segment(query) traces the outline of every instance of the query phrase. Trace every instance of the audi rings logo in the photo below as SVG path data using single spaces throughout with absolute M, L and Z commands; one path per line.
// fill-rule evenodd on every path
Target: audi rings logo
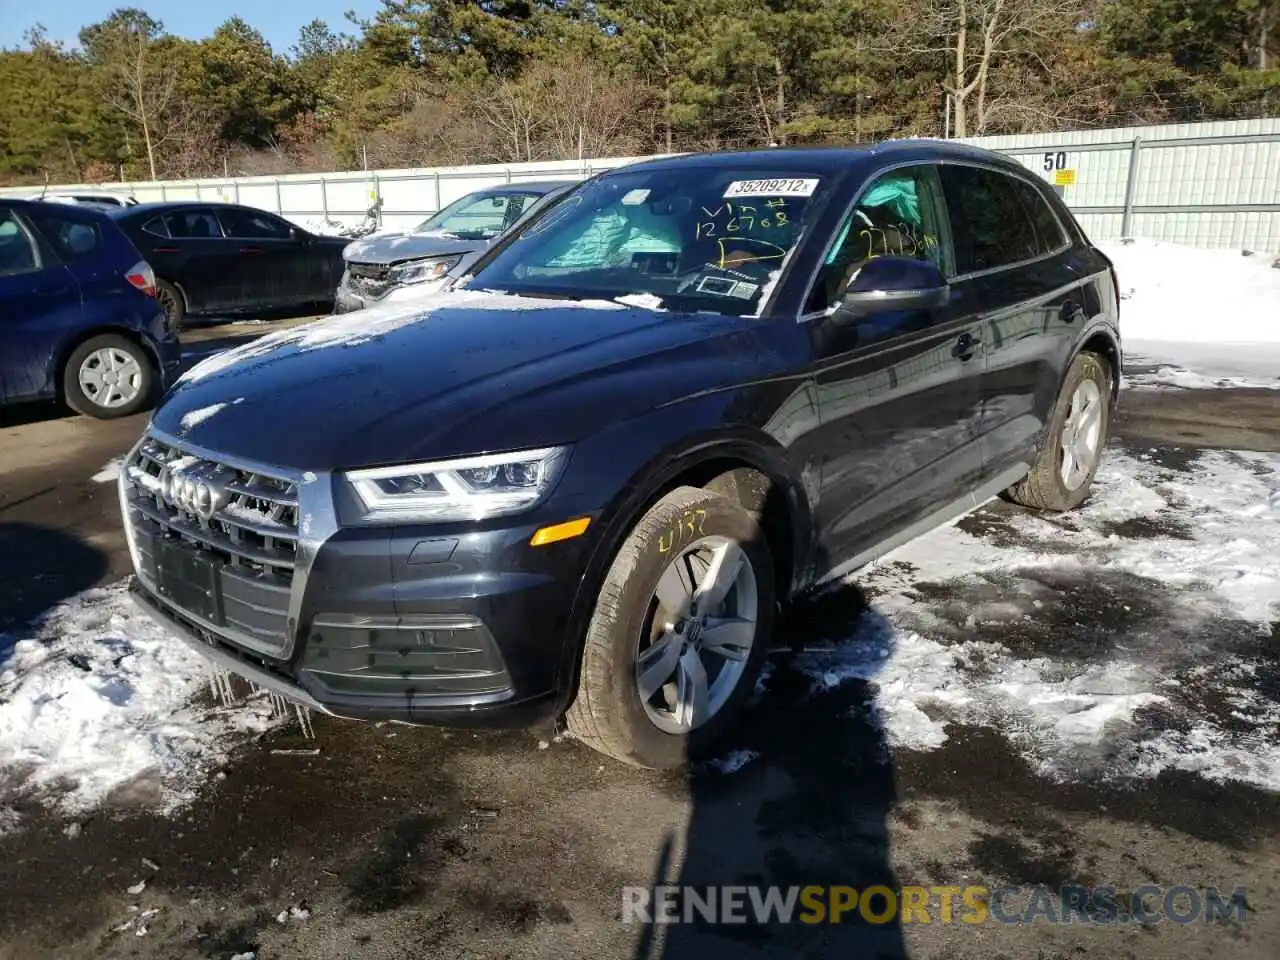
M 161 493 L 165 501 L 172 506 L 206 520 L 212 518 L 229 500 L 226 471 L 219 465 L 204 461 L 166 465 L 159 476 Z

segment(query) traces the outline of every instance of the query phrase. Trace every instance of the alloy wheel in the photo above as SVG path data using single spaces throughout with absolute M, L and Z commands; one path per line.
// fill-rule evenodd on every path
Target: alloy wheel
M 1078 385 L 1072 395 L 1067 417 L 1063 425 L 1060 444 L 1061 455 L 1060 478 L 1068 491 L 1078 490 L 1087 480 L 1097 463 L 1101 447 L 1104 405 L 1101 390 L 1093 379 L 1085 379 Z
M 682 736 L 700 727 L 720 711 L 738 686 L 757 638 L 758 594 L 755 570 L 747 554 L 735 540 L 709 535 L 686 546 L 665 568 L 652 595 L 636 661 L 635 676 L 640 697 L 650 721 L 665 732 Z

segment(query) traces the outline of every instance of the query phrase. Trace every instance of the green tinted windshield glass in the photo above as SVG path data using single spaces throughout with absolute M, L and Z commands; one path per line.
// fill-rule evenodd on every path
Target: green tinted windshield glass
M 472 288 L 498 289 L 522 294 L 592 298 L 656 297 L 667 308 L 749 314 L 757 311 L 798 240 L 807 213 L 822 197 L 823 180 L 819 174 L 800 172 L 711 167 L 619 172 L 585 185 L 528 228 L 471 281 Z

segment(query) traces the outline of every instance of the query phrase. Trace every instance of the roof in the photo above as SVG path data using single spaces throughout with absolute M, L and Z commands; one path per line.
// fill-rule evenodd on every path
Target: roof
M 517 180 L 496 186 L 478 188 L 472 193 L 507 193 L 511 192 L 530 193 L 549 193 L 560 188 L 566 188 L 578 185 L 581 181 L 580 177 L 576 179 L 550 180 Z
M 83 204 L 67 204 L 27 198 L 0 196 L 0 204 L 26 211 L 38 211 L 55 216 L 61 216 L 69 219 L 84 218 L 89 219 L 107 217 L 115 208 Z
M 223 204 L 218 201 L 196 200 L 184 200 L 180 201 L 162 201 L 141 203 L 131 206 L 112 209 L 107 211 L 108 215 L 118 219 L 123 217 L 147 214 L 155 214 L 196 205 L 202 206 L 209 205 L 221 205 L 240 206 L 233 204 Z
M 653 159 L 616 169 L 671 169 L 725 166 L 777 169 L 789 167 L 820 172 L 844 170 L 854 163 L 880 156 L 918 157 L 922 159 L 981 159 L 988 162 L 1011 162 L 1000 154 L 952 141 L 913 138 L 885 141 L 867 145 L 818 147 L 810 146 L 759 148 L 686 154 Z

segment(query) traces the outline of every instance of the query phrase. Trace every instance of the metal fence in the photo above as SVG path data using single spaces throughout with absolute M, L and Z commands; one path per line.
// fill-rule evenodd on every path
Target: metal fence
M 966 139 L 970 143 L 1009 154 L 1054 184 L 1094 239 L 1142 236 L 1201 246 L 1280 252 L 1280 118 Z M 141 200 L 195 200 L 242 203 L 274 211 L 306 227 L 360 222 L 371 205 L 380 204 L 382 227 L 408 228 L 448 203 L 476 189 L 523 180 L 556 178 L 578 179 L 643 158 L 600 158 L 580 161 L 346 172 L 322 174 L 50 187 L 51 192 L 71 189 L 127 191 Z M 31 195 L 31 188 L 1 190 L 0 194 Z

